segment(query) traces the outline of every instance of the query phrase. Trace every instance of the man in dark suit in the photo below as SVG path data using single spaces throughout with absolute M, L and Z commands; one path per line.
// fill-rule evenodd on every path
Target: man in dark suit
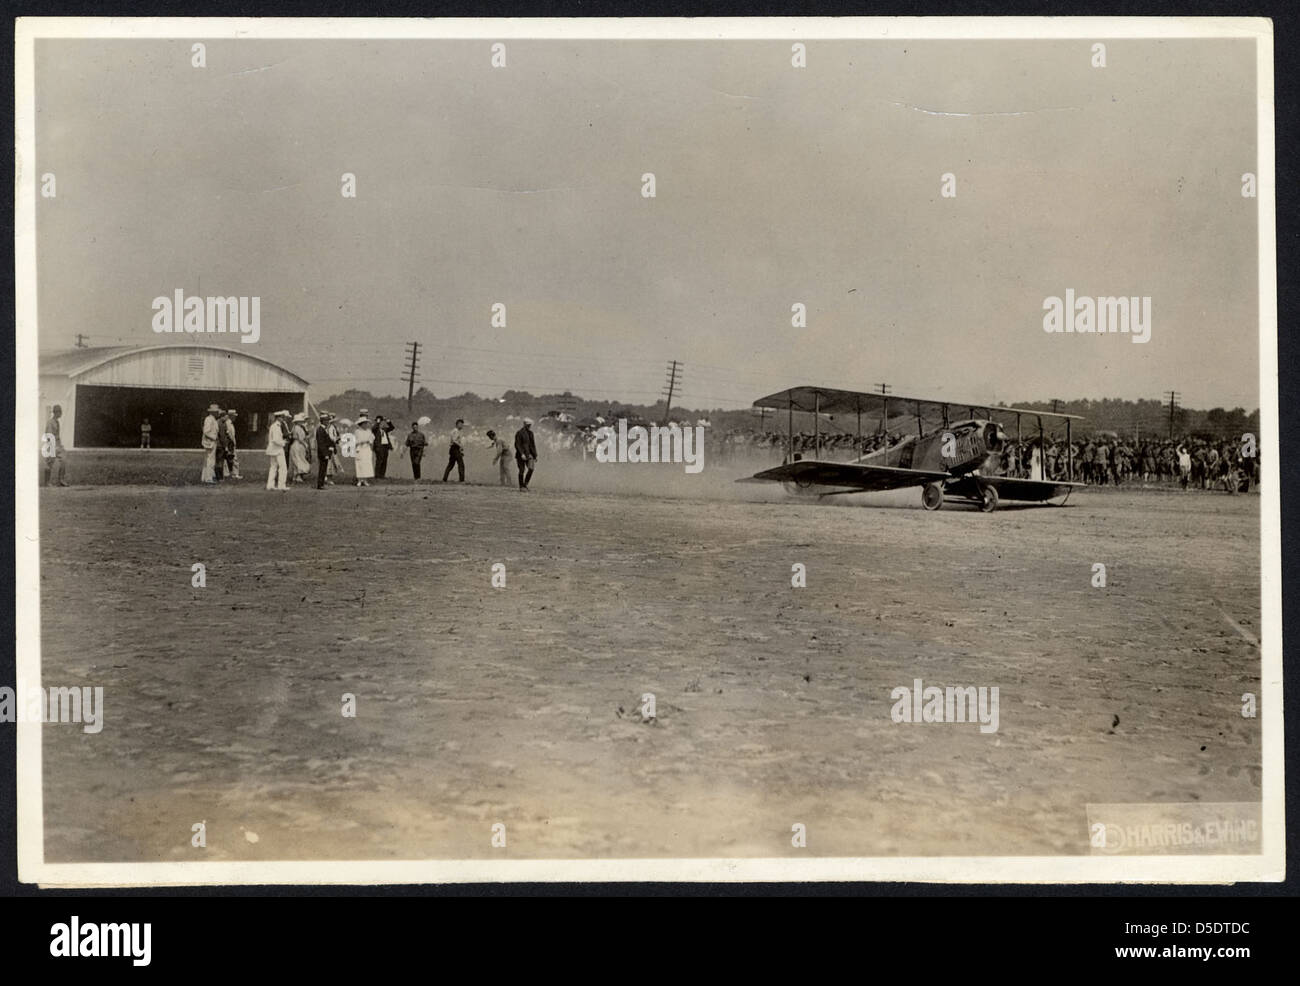
M 375 462 L 374 471 L 376 478 L 385 478 L 388 456 L 393 447 L 393 443 L 389 433 L 393 431 L 395 427 L 393 423 L 381 415 L 377 415 L 372 430 L 374 437 L 373 449 Z
M 333 416 L 327 412 L 322 412 L 318 424 L 315 435 L 318 470 L 317 489 L 323 489 L 326 481 L 327 471 L 331 456 L 336 448 L 336 442 L 332 439 L 328 426 Z
M 531 429 L 533 423 L 531 418 L 525 418 L 523 426 L 515 433 L 515 455 L 518 468 L 520 490 L 527 490 L 533 474 L 535 464 L 537 460 L 537 453 L 534 434 Z
M 410 431 L 405 440 L 405 447 L 409 449 L 414 480 L 418 481 L 421 477 L 421 463 L 428 443 L 427 438 L 419 429 L 419 422 L 412 422 Z

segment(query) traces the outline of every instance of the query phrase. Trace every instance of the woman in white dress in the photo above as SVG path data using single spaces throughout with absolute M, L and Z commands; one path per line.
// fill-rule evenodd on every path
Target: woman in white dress
M 310 472 L 310 463 L 308 455 L 308 436 L 306 426 L 306 414 L 301 412 L 293 416 L 292 423 L 292 444 L 290 448 L 291 463 L 289 471 L 292 483 L 303 483 L 303 477 Z
M 370 486 L 369 480 L 374 478 L 373 444 L 374 436 L 367 416 L 363 415 L 357 419 L 354 436 L 355 440 L 355 459 L 356 485 L 360 487 Z

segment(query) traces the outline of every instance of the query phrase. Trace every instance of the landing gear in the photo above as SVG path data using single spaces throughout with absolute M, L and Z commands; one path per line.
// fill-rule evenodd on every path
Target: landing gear
M 782 485 L 787 494 L 794 496 L 798 496 L 805 497 L 814 495 L 818 492 L 813 488 L 817 485 L 813 479 L 809 477 L 799 477 L 795 479 L 783 481 Z
M 940 509 L 943 503 L 943 491 L 941 485 L 934 483 L 930 483 L 923 487 L 922 499 L 923 507 L 928 511 L 934 511 Z
M 999 500 L 996 489 L 992 486 L 984 486 L 981 491 L 982 500 L 981 498 L 980 508 L 981 512 L 990 513 L 994 512 L 997 508 Z

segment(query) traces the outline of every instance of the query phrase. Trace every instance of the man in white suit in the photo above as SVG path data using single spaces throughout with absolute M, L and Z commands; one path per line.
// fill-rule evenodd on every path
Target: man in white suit
M 208 408 L 203 424 L 201 442 L 205 455 L 201 475 L 201 482 L 205 484 L 216 484 L 216 458 L 218 453 L 219 435 L 219 427 L 218 418 L 222 410 L 217 404 L 211 404 Z
M 266 489 L 287 490 L 287 469 L 285 455 L 287 436 L 285 425 L 290 416 L 287 410 L 276 411 L 268 427 L 268 434 L 266 451 L 269 461 Z

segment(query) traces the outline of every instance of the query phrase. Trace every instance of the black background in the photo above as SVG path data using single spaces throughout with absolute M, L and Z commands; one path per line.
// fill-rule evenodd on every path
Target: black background
M 637 981 L 699 976 L 720 968 L 733 975 L 757 967 L 774 977 L 975 980 L 1086 975 L 1099 967 L 1119 975 L 1179 977 L 1202 972 L 1222 978 L 1260 973 L 1294 950 L 1300 930 L 1289 918 L 1297 882 L 1206 887 L 976 886 L 897 884 L 526 884 L 425 887 L 231 887 L 49 892 L 16 883 L 15 729 L 0 727 L 0 894 L 14 899 L 0 928 L 4 972 L 84 976 L 321 973 L 331 977 L 404 971 L 421 978 L 496 978 L 508 969 L 548 977 L 593 975 Z M 779 3 L 552 2 L 388 4 L 316 3 L 15 3 L 14 16 L 540 17 L 641 16 L 1266 16 L 1274 20 L 1282 520 L 1285 641 L 1294 640 L 1295 515 L 1288 493 L 1299 488 L 1289 436 L 1298 435 L 1295 319 L 1297 274 L 1296 113 L 1300 17 L 1285 7 L 1236 3 Z M 687 922 L 606 908 L 597 924 L 584 908 L 578 921 L 559 911 L 547 922 L 492 910 L 430 908 L 419 899 L 500 896 L 647 897 L 869 897 L 877 900 L 827 921 L 827 912 L 785 907 L 779 915 Z M 54 959 L 49 956 L 50 926 L 74 914 L 84 922 L 151 922 L 153 959 L 148 968 L 133 968 L 129 959 Z M 1116 959 L 1115 946 L 1246 945 L 1250 959 Z M 1124 923 L 1169 924 L 1175 921 L 1250 922 L 1250 934 L 1232 937 L 1124 935 Z M 1285 660 L 1286 763 L 1294 769 L 1298 690 L 1294 665 Z M 14 682 L 13 608 L 7 612 L 0 682 Z M 13 38 L 0 52 L 0 79 L 13 86 Z M 13 388 L 14 351 L 0 348 L 0 381 Z M 13 527 L 0 542 L 4 567 L 13 572 Z M 12 487 L 5 486 L 0 514 L 12 526 Z M 1288 776 L 1287 815 L 1295 817 L 1295 781 Z M 1288 827 L 1288 857 L 1296 859 L 1294 825 Z M 13 256 L 3 270 L 12 298 Z

